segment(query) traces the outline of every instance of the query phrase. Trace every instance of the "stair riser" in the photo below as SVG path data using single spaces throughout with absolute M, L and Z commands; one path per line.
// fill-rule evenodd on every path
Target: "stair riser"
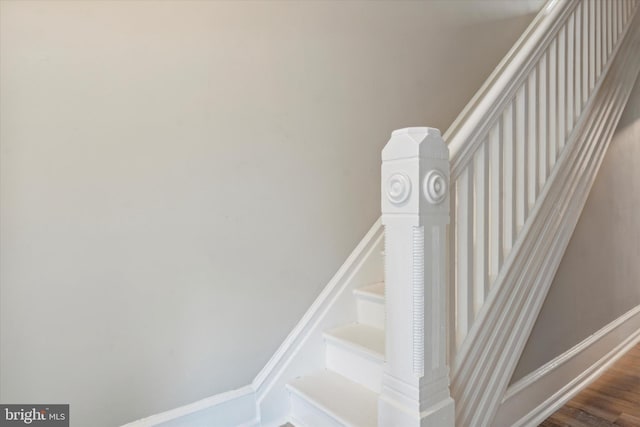
M 320 408 L 310 403 L 302 396 L 290 392 L 290 402 L 291 406 L 290 410 L 290 422 L 296 427 L 315 427 L 319 426 L 328 427 L 342 427 L 344 424 L 336 420 Z
M 357 306 L 358 321 L 359 323 L 375 327 L 383 330 L 385 326 L 385 316 L 384 303 L 361 298 L 357 298 L 356 302 Z
M 330 342 L 326 342 L 326 352 L 325 357 L 327 369 L 331 370 L 361 385 L 374 392 L 379 393 L 381 389 L 382 376 L 383 372 L 383 361 L 364 355 L 358 353 L 349 348 Z

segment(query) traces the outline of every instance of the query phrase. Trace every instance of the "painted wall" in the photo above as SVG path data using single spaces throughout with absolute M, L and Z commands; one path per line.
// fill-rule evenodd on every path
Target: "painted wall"
M 513 377 L 512 382 L 521 378 L 568 350 L 640 303 L 640 78 L 633 89 L 578 223 Z
M 531 20 L 542 1 L 414 2 L 12 1 L 0 1 L 1 180 L 0 195 L 0 402 L 70 402 L 74 425 L 114 426 L 250 383 L 379 214 L 379 154 L 392 129 L 413 125 L 430 125 L 445 130 Z

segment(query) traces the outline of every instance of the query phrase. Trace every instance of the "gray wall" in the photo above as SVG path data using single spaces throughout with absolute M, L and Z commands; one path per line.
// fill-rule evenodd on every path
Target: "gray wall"
M 513 377 L 512 381 L 519 379 L 563 353 L 640 303 L 640 78 L 635 85 L 589 196 L 581 216 Z
M 379 156 L 391 130 L 415 124 L 446 128 L 526 27 L 542 1 L 408 2 L 0 1 L 1 180 L 0 313 L 0 402 L 71 402 L 74 425 L 96 427 L 120 424 L 250 383 L 379 214 Z

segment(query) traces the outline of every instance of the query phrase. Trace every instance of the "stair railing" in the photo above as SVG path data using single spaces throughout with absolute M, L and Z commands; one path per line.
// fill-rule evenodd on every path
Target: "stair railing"
M 474 334 L 492 299 L 507 283 L 505 271 L 511 268 L 517 253 L 566 157 L 573 133 L 598 90 L 614 55 L 636 12 L 637 0 L 550 0 L 442 138 L 435 128 L 411 128 L 395 131 L 383 152 L 382 187 L 382 222 L 385 227 L 385 254 L 387 357 L 379 406 L 379 425 L 426 426 L 485 425 L 490 416 L 472 414 L 465 405 L 472 399 L 482 400 L 482 390 L 473 389 L 471 398 L 466 383 L 478 386 L 495 379 L 479 379 L 468 356 L 476 350 L 468 337 Z M 451 387 L 456 400 L 456 415 L 449 390 L 449 366 L 451 370 Z M 473 408 L 495 408 L 499 395 L 490 402 Z
M 532 26 L 489 80 L 445 134 L 451 154 L 451 212 L 452 220 L 450 278 L 452 285 L 451 356 L 455 357 L 494 286 L 500 286 L 499 275 L 544 190 L 545 184 L 552 173 L 584 108 L 600 82 L 625 27 L 633 13 L 635 3 L 627 0 L 582 0 L 560 1 L 549 1 Z

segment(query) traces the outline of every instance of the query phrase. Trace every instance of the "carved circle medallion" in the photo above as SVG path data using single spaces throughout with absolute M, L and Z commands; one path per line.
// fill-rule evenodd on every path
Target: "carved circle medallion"
M 400 204 L 404 202 L 408 199 L 411 192 L 411 183 L 409 178 L 404 174 L 400 173 L 396 173 L 389 177 L 387 184 L 387 196 L 392 203 L 396 204 Z
M 426 199 L 433 204 L 439 204 L 446 198 L 447 190 L 447 183 L 444 174 L 438 170 L 434 169 L 427 173 L 424 180 L 424 191 Z

